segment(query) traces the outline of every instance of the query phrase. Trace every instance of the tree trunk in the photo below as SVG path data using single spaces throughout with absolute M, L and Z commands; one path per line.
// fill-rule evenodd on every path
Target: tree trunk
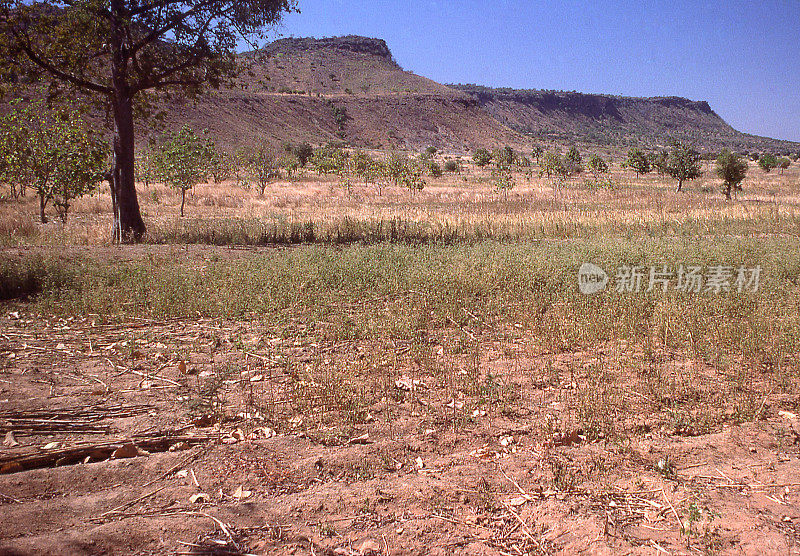
M 133 94 L 127 81 L 128 69 L 128 55 L 125 35 L 123 30 L 125 13 L 125 2 L 121 0 L 112 0 L 110 5 L 114 20 L 111 31 L 112 65 L 112 78 L 113 94 L 112 101 L 114 117 L 113 159 L 112 180 L 110 186 L 114 211 L 114 220 L 113 241 L 124 243 L 140 242 L 145 232 L 145 226 L 141 216 L 135 187 L 134 158 L 135 143 L 133 117 Z
M 682 188 L 683 180 L 679 180 L 679 183 L 677 188 L 677 192 L 681 192 Z
M 726 183 L 726 187 L 725 194 L 727 200 L 731 200 L 731 194 L 732 184 L 730 183 Z
M 39 196 L 39 207 L 40 217 L 41 223 L 45 224 L 48 222 L 45 214 L 46 202 L 45 196 L 41 193 Z
M 181 190 L 182 196 L 181 206 L 180 213 L 181 217 L 184 217 L 184 210 L 185 202 L 186 190 L 182 188 Z

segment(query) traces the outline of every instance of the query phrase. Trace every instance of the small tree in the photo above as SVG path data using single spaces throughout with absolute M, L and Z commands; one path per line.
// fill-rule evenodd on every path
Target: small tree
M 254 147 L 245 150 L 241 155 L 243 168 L 250 179 L 256 186 L 261 196 L 263 196 L 268 185 L 274 181 L 280 178 L 279 158 L 273 148 L 267 143 L 262 141 Z
M 625 165 L 635 171 L 637 175 L 641 175 L 649 173 L 651 170 L 651 165 L 650 161 L 643 151 L 637 148 L 632 148 L 628 153 Z
M 561 178 L 568 176 L 568 171 L 565 166 L 560 155 L 556 152 L 548 151 L 542 157 L 540 172 L 540 176 L 546 175 L 548 178 L 554 176 Z
M 778 160 L 776 156 L 770 153 L 764 153 L 758 160 L 758 164 L 764 172 L 770 172 L 774 168 L 778 167 Z
M 607 162 L 602 158 L 596 155 L 593 155 L 588 164 L 588 169 L 596 179 L 600 174 L 605 174 L 609 172 L 609 168 Z
M 508 192 L 514 188 L 516 184 L 513 174 L 511 170 L 511 165 L 507 164 L 499 164 L 492 172 L 493 181 L 496 189 L 503 194 L 504 198 L 508 198 Z
M 580 174 L 583 170 L 582 158 L 578 149 L 574 146 L 571 146 L 564 158 L 564 164 L 568 175 L 573 175 Z
M 105 175 L 108 151 L 107 146 L 91 133 L 80 115 L 74 108 L 64 107 L 52 110 L 40 102 L 35 102 L 24 108 L 17 107 L 0 120 L 0 151 L 2 155 L 0 180 L 12 184 L 12 188 L 22 191 L 27 184 L 35 189 L 39 197 L 39 213 L 42 224 L 47 222 L 45 210 L 52 200 L 60 217 L 65 223 L 71 201 L 97 188 Z
M 681 192 L 684 181 L 696 179 L 702 175 L 700 168 L 700 159 L 699 155 L 695 150 L 680 142 L 676 142 L 670 151 L 666 167 L 667 173 L 672 177 L 678 181 L 677 191 Z
M 483 148 L 478 148 L 473 154 L 472 158 L 475 164 L 480 167 L 483 167 L 487 165 L 491 162 L 492 156 L 487 149 Z
M 386 174 L 389 180 L 396 185 L 406 187 L 413 193 L 422 190 L 426 184 L 423 178 L 423 172 L 421 167 L 409 160 L 406 156 L 396 153 L 392 153 L 389 158 L 386 164 Z
M 331 174 L 340 175 L 348 154 L 338 147 L 333 145 L 327 145 L 316 150 L 313 154 L 310 160 L 311 166 L 317 171 L 319 175 L 327 175 Z
M 492 153 L 492 158 L 497 166 L 501 165 L 510 166 L 514 163 L 516 157 L 514 150 L 509 146 L 505 146 L 502 148 L 497 149 Z
M 779 167 L 782 175 L 784 172 L 784 170 L 790 167 L 791 163 L 790 159 L 786 157 L 782 157 L 777 160 L 778 165 L 778 169 Z
M 544 150 L 541 146 L 537 145 L 535 145 L 532 150 L 531 152 L 531 156 L 536 159 L 537 164 L 540 164 L 540 160 L 543 154 L 544 154 Z
M 285 152 L 278 158 L 277 163 L 278 168 L 285 170 L 288 178 L 290 178 L 300 169 L 301 165 L 300 159 L 296 156 L 295 152 Z
M 731 200 L 731 192 L 733 188 L 741 190 L 741 182 L 746 176 L 748 167 L 746 162 L 737 155 L 726 149 L 720 153 L 717 159 L 716 168 L 717 175 L 724 180 L 724 187 L 723 191 L 727 199 Z
M 303 142 L 292 147 L 292 151 L 297 157 L 300 163 L 300 166 L 304 168 L 310 159 L 313 154 L 313 147 L 307 142 Z
M 186 192 L 207 178 L 209 165 L 213 150 L 213 143 L 208 138 L 200 137 L 188 126 L 184 126 L 181 130 L 167 135 L 159 148 L 156 163 L 164 183 L 180 192 L 181 196 L 181 203 L 180 216 L 184 217 L 185 198 Z

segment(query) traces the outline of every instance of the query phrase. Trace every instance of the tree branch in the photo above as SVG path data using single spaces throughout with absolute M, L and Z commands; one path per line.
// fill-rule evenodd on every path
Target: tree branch
M 18 31 L 12 28 L 12 32 L 18 41 L 19 46 L 22 50 L 32 62 L 53 75 L 73 85 L 104 94 L 110 94 L 114 91 L 110 88 L 76 76 L 59 69 L 53 64 L 39 56 L 33 49 L 28 38 L 21 36 Z

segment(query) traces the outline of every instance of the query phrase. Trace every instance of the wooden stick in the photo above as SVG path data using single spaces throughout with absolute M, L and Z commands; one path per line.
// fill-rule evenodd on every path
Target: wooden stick
M 662 494 L 667 503 L 671 509 L 680 527 L 683 527 L 683 524 L 679 516 L 672 503 L 669 499 L 662 485 L 661 490 Z

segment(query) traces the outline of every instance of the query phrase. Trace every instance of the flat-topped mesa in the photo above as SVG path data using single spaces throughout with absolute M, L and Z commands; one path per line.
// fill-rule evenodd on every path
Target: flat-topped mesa
M 365 37 L 354 35 L 324 38 L 319 39 L 313 38 L 289 38 L 279 39 L 264 47 L 263 52 L 270 55 L 278 53 L 288 54 L 293 53 L 318 50 L 341 51 L 365 54 L 381 58 L 393 62 L 393 57 L 386 43 L 383 39 Z

